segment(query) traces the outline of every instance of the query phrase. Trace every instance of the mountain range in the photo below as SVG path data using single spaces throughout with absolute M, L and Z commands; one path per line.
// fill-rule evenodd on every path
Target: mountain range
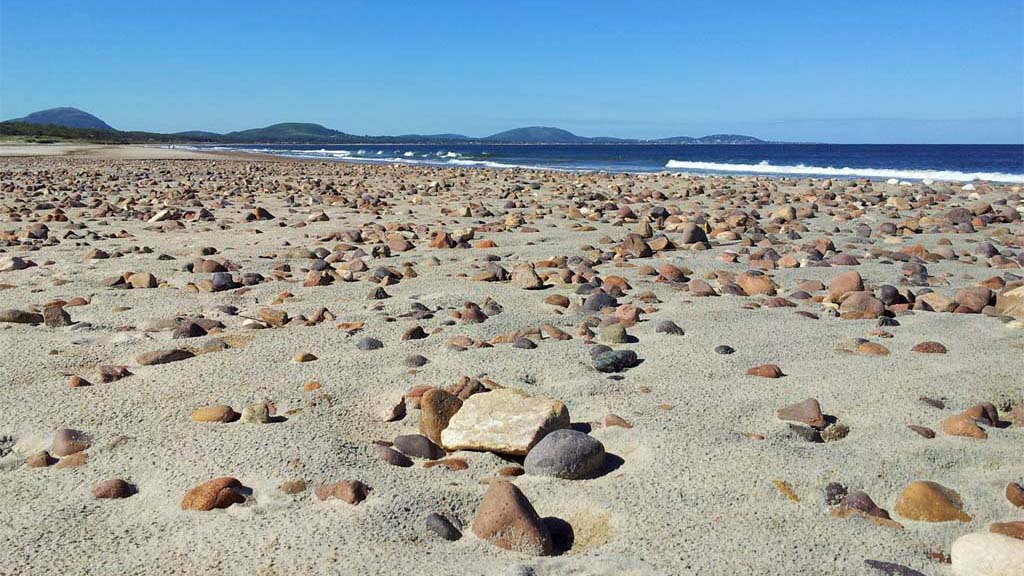
M 223 133 L 196 130 L 167 134 L 116 130 L 94 115 L 75 108 L 63 107 L 35 112 L 24 117 L 0 123 L 0 133 L 6 135 L 69 138 L 88 140 L 138 142 L 159 142 L 303 144 L 408 143 L 441 143 L 468 142 L 514 144 L 600 144 L 604 143 L 643 144 L 762 144 L 767 142 L 751 136 L 728 134 L 719 134 L 696 138 L 683 136 L 652 140 L 603 137 L 584 137 L 560 128 L 539 126 L 518 128 L 483 137 L 473 137 L 457 134 L 383 136 L 355 135 L 311 123 L 281 123 L 259 128 Z

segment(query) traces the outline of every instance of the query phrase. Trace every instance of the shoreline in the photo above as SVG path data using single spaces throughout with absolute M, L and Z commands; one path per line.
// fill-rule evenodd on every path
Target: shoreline
M 674 169 L 670 166 L 647 170 L 627 170 L 503 164 L 497 161 L 468 159 L 460 162 L 409 160 L 398 158 L 379 159 L 341 156 L 310 156 L 243 149 L 225 149 L 220 145 L 122 144 L 49 144 L 18 143 L 14 144 L 0 144 L 0 158 L 57 157 L 63 156 L 96 159 L 126 160 L 167 159 L 220 159 L 309 162 L 331 162 L 369 166 L 396 166 L 444 169 L 523 170 L 564 174 L 655 175 L 689 177 L 748 178 L 785 181 L 864 181 L 909 186 L 916 183 L 965 184 L 980 183 L 1001 186 L 1019 186 L 1024 184 L 1024 174 L 998 174 L 1006 178 L 991 179 L 981 178 L 941 178 L 932 175 L 953 174 L 972 176 L 984 174 L 937 170 L 867 168 L 860 169 L 846 168 L 766 165 L 775 170 L 760 172 L 752 170 Z M 668 164 L 708 164 L 720 167 L 729 165 L 701 162 L 684 162 L 669 160 Z M 871 172 L 882 173 L 875 175 L 859 174 L 856 172 Z M 422 147 L 434 147 L 434 144 L 416 144 Z M 345 144 L 339 146 L 354 147 L 360 144 Z M 787 172 L 788 167 L 798 171 Z

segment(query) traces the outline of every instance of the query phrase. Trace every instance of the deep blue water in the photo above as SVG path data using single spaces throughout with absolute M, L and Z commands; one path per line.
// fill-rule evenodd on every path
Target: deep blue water
M 647 172 L 668 171 L 695 173 L 776 175 L 915 180 L 925 179 L 966 181 L 975 179 L 1024 183 L 1024 145 L 838 145 L 816 144 L 728 145 L 495 145 L 491 144 L 439 145 L 396 145 L 269 145 L 233 146 L 229 148 L 292 156 L 325 158 L 339 161 L 493 167 L 532 167 L 571 170 L 593 170 L 627 172 Z

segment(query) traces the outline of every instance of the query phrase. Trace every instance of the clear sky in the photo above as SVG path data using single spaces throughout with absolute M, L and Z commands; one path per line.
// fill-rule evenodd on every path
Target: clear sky
M 587 136 L 656 137 L 731 132 L 790 141 L 1024 143 L 1024 0 L 750 1 L 386 1 L 100 1 L 0 0 L 0 119 L 55 106 L 75 106 L 97 115 L 116 128 L 168 132 L 195 129 L 223 132 L 285 121 L 314 122 L 355 134 L 386 134 L 456 132 L 477 136 L 525 125 L 556 125 Z

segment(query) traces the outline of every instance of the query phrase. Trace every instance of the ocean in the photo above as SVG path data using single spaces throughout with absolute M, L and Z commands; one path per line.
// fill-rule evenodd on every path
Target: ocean
M 215 146 L 211 148 L 255 151 L 285 156 L 319 158 L 348 162 L 503 168 L 523 167 L 579 171 L 639 172 L 668 172 L 779 176 L 954 181 L 986 180 L 995 182 L 1024 183 L 1024 145 L 841 145 L 819 144 L 697 145 L 594 144 L 582 145 L 505 145 L 497 144 L 413 145 L 389 144 L 385 145 L 264 145 Z

